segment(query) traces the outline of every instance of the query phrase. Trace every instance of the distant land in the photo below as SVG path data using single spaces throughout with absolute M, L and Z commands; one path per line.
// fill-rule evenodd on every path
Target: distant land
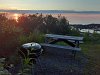
M 74 13 L 83 14 L 81 13 L 86 14 L 100 14 L 100 11 L 81 11 L 69 10 L 6 10 L 0 9 L 0 12 L 4 12 L 17 13 L 31 13 L 29 14 L 34 13 L 45 13 L 43 14 L 48 13 L 52 13 L 50 14 L 55 13 L 59 14 L 60 12 L 60 14 L 63 13 Z
M 10 15 L 8 16 L 12 17 L 14 13 L 21 14 L 37 14 L 37 13 L 41 14 L 41 12 L 44 16 L 48 14 L 52 14 L 52 16 L 57 17 L 59 17 L 57 16 L 61 14 L 61 16 L 64 16 L 70 23 L 71 24 L 100 24 L 100 11 L 82 11 L 68 10 L 10 10 L 0 9 L 0 12 L 3 13 L 3 12 L 10 13 L 6 15 Z

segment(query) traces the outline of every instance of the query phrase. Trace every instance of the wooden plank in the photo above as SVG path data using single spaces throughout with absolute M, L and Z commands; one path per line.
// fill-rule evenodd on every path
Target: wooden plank
M 54 40 L 49 42 L 49 44 L 55 44 L 55 43 L 63 41 L 64 42 L 67 44 L 68 44 L 73 47 L 77 46 L 72 42 L 68 41 L 64 39 L 57 39 L 59 40 Z
M 42 43 L 41 46 L 44 47 L 48 47 L 49 49 L 49 47 L 62 49 L 74 51 L 81 51 L 81 49 L 79 48 L 68 46 L 64 46 L 52 44 L 48 44 Z
M 45 37 L 47 38 L 60 39 L 72 40 L 76 40 L 81 41 L 83 40 L 83 37 L 70 36 L 60 35 L 50 34 L 46 34 Z
M 67 40 L 74 43 L 76 42 L 73 40 Z M 83 41 L 79 41 L 80 44 L 85 43 Z

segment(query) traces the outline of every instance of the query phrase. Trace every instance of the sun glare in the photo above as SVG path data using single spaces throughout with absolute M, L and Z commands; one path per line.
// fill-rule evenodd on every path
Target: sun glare
M 14 18 L 18 23 L 19 14 L 14 14 Z

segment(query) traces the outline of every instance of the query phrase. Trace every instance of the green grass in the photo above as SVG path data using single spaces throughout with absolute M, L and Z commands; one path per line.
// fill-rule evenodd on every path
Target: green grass
M 85 44 L 81 45 L 82 50 L 85 55 L 86 55 L 89 60 L 89 61 L 84 70 L 85 75 L 99 75 L 100 73 L 99 69 L 100 71 L 100 44 L 92 43 L 83 43 Z
M 59 45 L 63 45 L 64 46 L 69 45 L 64 42 L 58 42 L 55 44 Z

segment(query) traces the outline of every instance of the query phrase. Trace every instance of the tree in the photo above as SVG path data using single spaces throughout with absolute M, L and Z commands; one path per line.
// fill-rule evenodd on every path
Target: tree
M 57 33 L 58 26 L 57 25 L 58 19 L 54 17 L 51 16 L 53 15 L 47 15 L 44 19 L 45 24 L 47 31 L 46 29 L 47 32 L 45 33 Z
M 58 27 L 59 25 L 59 33 L 62 34 L 66 34 L 70 33 L 71 28 L 70 30 L 69 22 L 65 17 L 61 17 L 59 20 Z

